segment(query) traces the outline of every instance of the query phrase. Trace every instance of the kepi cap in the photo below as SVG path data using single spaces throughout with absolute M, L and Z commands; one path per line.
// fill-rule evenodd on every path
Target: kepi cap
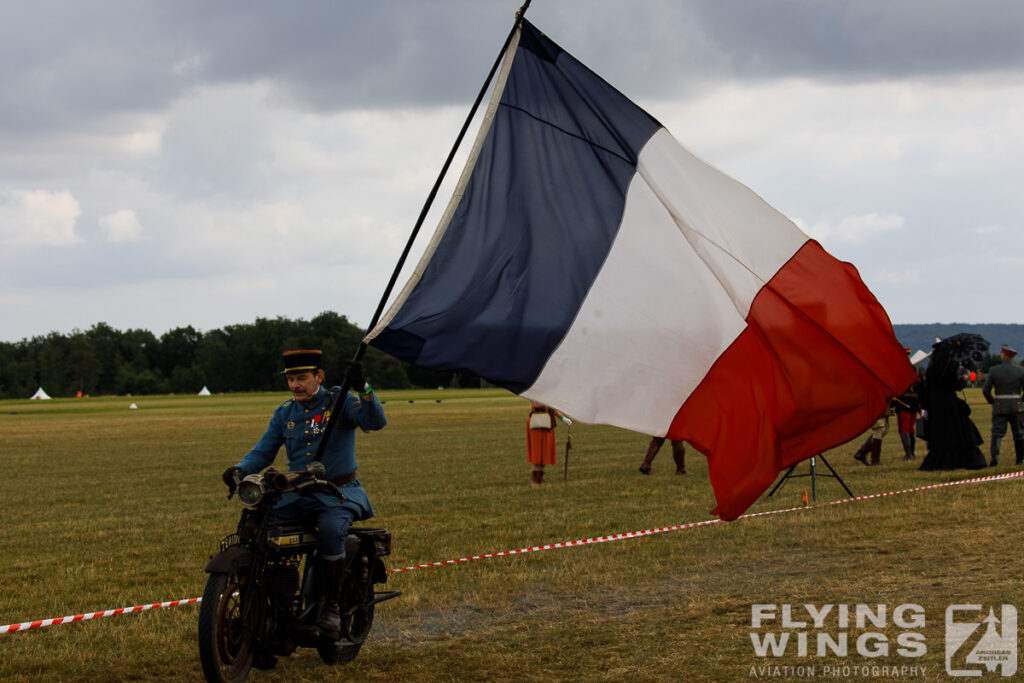
M 317 349 L 297 349 L 283 352 L 284 368 L 283 374 L 305 372 L 315 372 L 322 369 L 322 351 Z

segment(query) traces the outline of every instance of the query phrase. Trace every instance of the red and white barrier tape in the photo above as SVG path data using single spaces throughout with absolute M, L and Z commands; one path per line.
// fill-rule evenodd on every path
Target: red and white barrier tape
M 97 618 L 114 616 L 122 614 L 136 613 L 148 610 L 200 602 L 202 598 L 190 598 L 186 599 L 109 610 L 48 619 L 39 620 L 8 625 L 0 626 L 0 634 L 41 628 L 53 625 L 91 620 Z
M 707 526 L 720 523 L 722 519 L 711 519 L 692 523 L 549 544 L 423 564 L 387 570 L 388 573 L 404 572 L 418 569 L 457 564 L 476 560 L 515 555 L 545 550 L 574 547 L 649 536 L 656 534 Z M 153 609 L 201 602 L 201 598 L 186 599 L 75 615 L 0 626 L 0 634 L 37 629 L 48 626 L 145 611 Z M 977 478 L 932 484 L 900 490 L 852 497 L 828 502 L 829 506 L 967 484 L 1006 480 L 1024 477 L 1024 470 L 1008 473 Z M 737 519 L 747 519 L 811 509 L 814 505 L 803 506 L 744 514 Z
M 662 533 L 712 525 L 721 522 L 720 518 L 686 524 L 597 537 L 581 540 L 569 541 L 468 557 L 387 570 L 388 573 L 408 571 L 417 569 L 455 564 L 475 560 L 514 555 L 551 549 L 572 547 L 642 537 Z M 859 496 L 828 502 L 829 506 L 939 488 L 972 483 L 979 483 L 1024 477 L 1024 471 L 1009 473 L 978 478 L 933 484 L 901 490 Z M 810 509 L 815 506 L 809 505 L 797 507 L 744 514 L 737 519 L 746 519 Z

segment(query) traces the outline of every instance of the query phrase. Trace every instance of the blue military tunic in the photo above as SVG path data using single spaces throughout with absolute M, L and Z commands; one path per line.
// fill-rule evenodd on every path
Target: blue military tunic
M 336 386 L 329 392 L 322 387 L 308 402 L 300 402 L 293 399 L 286 400 L 275 411 L 264 434 L 252 450 L 237 465 L 248 473 L 258 472 L 272 464 L 281 446 L 285 445 L 289 471 L 301 471 L 314 459 L 323 431 L 340 391 Z M 342 414 L 338 417 L 322 460 L 325 467 L 327 479 L 334 479 L 355 472 L 358 466 L 355 456 L 355 427 L 368 431 L 382 429 L 387 423 L 382 406 L 374 394 L 360 398 L 346 393 Z M 375 516 L 366 493 L 357 478 L 340 488 L 345 497 L 342 506 L 352 510 L 355 520 L 364 520 Z M 326 505 L 338 505 L 338 499 L 327 493 L 318 493 L 317 498 Z M 278 507 L 290 504 L 299 498 L 299 494 L 291 493 L 282 497 Z

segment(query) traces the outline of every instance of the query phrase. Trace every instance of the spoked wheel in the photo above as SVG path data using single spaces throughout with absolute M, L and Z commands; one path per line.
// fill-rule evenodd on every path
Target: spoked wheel
M 340 605 L 341 609 L 341 631 L 342 639 L 338 641 L 328 641 L 317 647 L 322 661 L 331 665 L 348 663 L 356 657 L 372 626 L 375 605 L 373 604 L 374 594 L 373 584 L 370 578 L 374 575 L 371 567 L 365 580 L 358 576 L 346 575 L 342 584 Z
M 355 659 L 361 647 L 361 644 L 349 643 L 345 641 L 326 641 L 317 647 L 318 652 L 323 662 L 329 665 L 345 664 Z
M 372 580 L 373 572 L 371 566 L 367 572 L 365 580 L 358 576 L 347 575 L 343 583 L 341 594 L 342 598 L 341 607 L 341 632 L 350 642 L 358 644 L 363 643 L 372 626 L 375 606 L 373 602 L 374 592 Z M 381 562 L 375 558 L 372 562 Z
M 232 683 L 245 680 L 253 663 L 254 646 L 252 629 L 242 623 L 241 585 L 243 578 L 236 574 L 211 573 L 205 588 L 200 608 L 198 630 L 200 658 L 206 680 L 212 683 Z

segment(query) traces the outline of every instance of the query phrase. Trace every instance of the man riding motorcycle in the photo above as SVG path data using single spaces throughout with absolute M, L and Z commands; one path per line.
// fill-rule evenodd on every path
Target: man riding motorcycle
M 382 406 L 363 374 L 361 364 L 353 362 L 345 369 L 352 387 L 358 389 L 359 397 L 349 393 L 341 397 L 340 386 L 327 390 L 322 386 L 325 378 L 321 350 L 300 349 L 283 352 L 285 371 L 292 397 L 276 408 L 263 436 L 244 458 L 223 472 L 224 482 L 233 490 L 236 481 L 249 474 L 258 472 L 272 464 L 281 446 L 285 445 L 289 471 L 300 471 L 313 461 L 332 411 L 341 410 L 322 456 L 326 479 L 336 485 L 345 497 L 341 500 L 325 491 L 308 497 L 292 493 L 284 495 L 277 505 L 276 514 L 281 519 L 309 519 L 316 525 L 324 571 L 326 605 L 317 625 L 329 636 L 337 638 L 341 629 L 338 601 L 345 565 L 345 539 L 352 522 L 372 518 L 374 514 L 366 493 L 356 476 L 355 429 L 359 426 L 364 431 L 378 430 L 388 424 Z

